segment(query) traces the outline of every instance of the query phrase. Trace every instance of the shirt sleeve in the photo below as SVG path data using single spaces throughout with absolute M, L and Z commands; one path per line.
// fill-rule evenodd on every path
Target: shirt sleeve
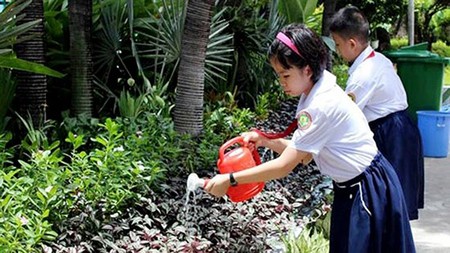
M 364 73 L 362 76 L 352 77 L 349 78 L 345 91 L 348 95 L 358 106 L 362 111 L 372 97 L 376 88 L 374 78 Z
M 298 125 L 298 129 L 295 131 L 291 140 L 290 146 L 298 150 L 311 153 L 317 155 L 320 151 L 326 144 L 329 141 L 332 130 L 329 126 L 330 124 L 327 115 L 323 112 L 318 109 L 306 108 L 308 109 L 301 110 L 297 115 Z

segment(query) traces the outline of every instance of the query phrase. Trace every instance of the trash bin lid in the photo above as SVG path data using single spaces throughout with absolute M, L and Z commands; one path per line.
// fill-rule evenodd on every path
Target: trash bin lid
M 434 57 L 438 57 L 440 56 L 427 50 L 390 50 L 392 51 L 388 51 L 382 52 L 389 58 L 425 58 Z
M 416 61 L 425 62 L 440 63 L 445 64 L 449 64 L 450 62 L 450 58 L 446 57 L 442 57 L 435 53 L 431 52 L 427 50 L 394 50 L 392 51 L 387 51 L 383 52 L 384 55 L 390 59 L 395 62 L 402 61 L 407 61 L 412 62 L 410 61 L 418 62 Z
M 420 43 L 412 45 L 401 47 L 400 50 L 427 50 L 428 44 L 428 42 L 424 42 Z

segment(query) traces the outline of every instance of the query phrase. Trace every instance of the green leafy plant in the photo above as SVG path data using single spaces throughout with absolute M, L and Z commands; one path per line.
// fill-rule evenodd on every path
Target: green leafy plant
M 127 44 L 128 40 L 127 41 L 125 33 L 127 26 L 127 10 L 123 0 L 118 1 L 103 1 L 96 9 L 94 20 L 94 35 L 93 33 L 94 49 L 93 56 L 95 69 L 96 69 L 95 75 L 104 83 L 108 83 L 112 77 L 123 77 L 121 76 L 117 76 L 114 70 L 115 68 L 120 67 L 120 73 L 124 72 L 126 78 L 132 76 L 130 71 L 125 64 L 125 58 L 132 56 L 130 55 L 131 51 Z
M 169 82 L 163 83 L 163 79 L 159 79 L 154 85 L 150 87 L 148 94 L 145 100 L 146 108 L 148 112 L 153 113 L 164 118 L 171 118 L 171 112 L 174 106 L 174 105 L 171 101 L 168 89 Z
M 395 50 L 400 49 L 400 48 L 408 45 L 408 39 L 406 38 L 392 38 L 390 42 L 391 42 L 391 50 Z
M 445 9 L 438 12 L 434 15 L 433 16 L 431 20 L 431 28 L 434 28 L 433 33 L 437 38 L 439 40 L 450 42 L 450 32 L 448 31 L 450 24 L 450 8 Z
M 255 108 L 255 112 L 258 118 L 261 119 L 265 119 L 268 117 L 269 113 L 270 106 L 270 102 L 269 98 L 271 94 L 269 93 L 265 93 L 258 96 L 257 101 Z
M 33 28 L 37 24 L 42 21 L 40 20 L 31 21 L 18 25 L 16 24 L 25 17 L 20 14 L 22 10 L 28 6 L 31 2 L 31 0 L 19 0 L 8 5 L 0 14 L 0 24 L 2 24 L 2 28 L 0 31 L 0 68 L 9 68 L 37 73 L 57 77 L 63 77 L 63 74 L 44 66 L 44 65 L 22 60 L 15 57 L 11 48 L 13 45 L 32 38 L 31 36 L 25 36 L 19 39 L 17 37 Z
M 48 193 L 45 189 L 36 187 L 33 179 L 27 176 L 16 177 L 16 174 L 21 170 L 18 169 L 7 173 L 0 171 L 1 191 L 0 197 L 1 201 L 0 208 L 0 217 L 1 221 L 0 230 L 0 250 L 3 252 L 39 252 L 37 247 L 42 240 L 51 240 L 56 238 L 56 233 L 52 231 L 51 224 L 47 221 L 50 211 L 47 206 L 54 200 L 55 192 L 52 187 Z
M 60 186 L 60 182 L 64 181 L 64 170 L 60 170 L 61 155 L 57 147 L 57 143 L 51 145 L 46 149 L 37 150 L 35 149 L 29 149 L 29 159 L 25 160 L 18 160 L 19 167 L 15 167 L 14 163 L 10 160 L 14 157 L 10 150 L 4 148 L 9 139 L 12 137 L 9 134 L 0 136 L 2 148 L 0 158 L 3 165 L 0 174 L 0 221 L 0 250 L 3 252 L 40 252 L 43 241 L 51 241 L 56 238 L 57 234 L 53 229 L 51 220 L 55 217 L 63 217 L 65 212 L 60 212 L 61 203 L 65 203 Z
M 233 4 L 228 1 L 219 2 L 216 8 L 227 8 L 223 15 L 230 23 L 228 30 L 233 33 L 234 57 L 233 66 L 229 74 L 228 81 L 215 88 L 219 94 L 229 91 L 235 93 L 235 98 L 238 102 L 240 106 L 253 108 L 256 103 L 256 99 L 258 95 L 269 90 L 275 79 L 266 55 L 267 47 L 280 29 L 284 22 L 283 17 L 279 15 L 278 8 L 278 1 L 259 1 L 249 0 Z
M 136 28 L 136 47 L 142 61 L 147 63 L 144 70 L 153 70 L 154 79 L 164 77 L 163 82 L 172 83 L 179 64 L 179 58 L 181 47 L 181 37 L 183 29 L 185 16 L 185 1 L 177 0 L 162 0 L 161 7 L 157 13 L 152 13 L 147 17 L 137 18 L 135 22 Z M 223 17 L 224 9 L 214 14 L 212 18 L 208 45 L 207 48 L 205 64 L 206 72 L 206 86 L 216 87 L 219 80 L 226 80 L 227 71 L 231 66 L 233 49 L 231 45 L 232 35 L 227 33 L 228 23 Z
M 3 168 L 4 171 L 9 171 L 8 167 L 12 165 L 13 164 L 11 159 L 14 157 L 14 149 L 12 148 L 8 148 L 7 146 L 8 142 L 12 139 L 12 133 L 8 132 L 9 133 L 1 133 L 0 136 L 0 168 Z
M 292 232 L 287 236 L 282 237 L 283 242 L 286 248 L 286 252 L 291 253 L 299 253 L 308 252 L 321 253 L 325 253 L 329 251 L 329 241 L 325 238 L 323 233 L 314 228 L 304 227 L 298 236 L 295 236 Z
M 309 17 L 313 14 L 316 8 L 318 0 L 311 1 L 305 0 L 280 0 L 279 3 L 280 12 L 286 16 L 287 23 L 305 23 Z
M 60 143 L 58 142 L 50 144 L 47 137 L 47 133 L 54 127 L 54 122 L 50 121 L 45 122 L 41 128 L 35 128 L 31 119 L 30 115 L 25 119 L 17 114 L 18 117 L 22 123 L 27 132 L 25 138 L 21 141 L 22 149 L 26 151 L 31 152 L 41 149 L 50 149 L 56 145 L 57 147 Z
M 334 63 L 332 69 L 332 73 L 336 76 L 337 80 L 336 81 L 339 86 L 343 89 L 345 90 L 346 84 L 348 77 L 348 65 L 343 63 Z
M 444 42 L 440 40 L 439 40 L 432 44 L 432 50 L 435 54 L 436 53 L 442 57 L 450 57 L 450 46 L 448 45 Z
M 121 117 L 126 117 L 134 119 L 135 118 L 144 110 L 143 106 L 145 95 L 145 94 L 138 95 L 137 97 L 133 97 L 128 91 L 122 91 L 118 100 L 118 106 L 120 113 Z

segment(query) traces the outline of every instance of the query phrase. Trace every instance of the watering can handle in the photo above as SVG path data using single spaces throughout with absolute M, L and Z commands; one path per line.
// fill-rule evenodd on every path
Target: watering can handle
M 253 148 L 247 146 L 249 145 L 245 142 L 244 143 L 244 139 L 242 136 L 238 136 L 228 141 L 221 146 L 219 150 L 219 160 L 222 161 L 223 161 L 225 152 L 228 148 L 235 144 L 240 144 L 240 145 L 248 148 L 252 151 L 252 155 L 257 165 L 261 164 L 261 160 L 258 151 L 256 150 L 258 149 L 253 146 Z
M 237 143 L 245 147 L 248 145 L 244 142 L 244 141 L 242 136 L 238 136 L 234 138 L 229 140 L 220 147 L 219 152 L 219 158 L 221 161 L 223 160 L 226 149 L 227 149 L 233 145 Z
M 253 148 L 252 151 L 252 155 L 255 161 L 256 166 L 257 165 L 261 164 L 261 159 L 258 152 L 257 148 Z M 254 145 L 253 147 L 255 147 Z

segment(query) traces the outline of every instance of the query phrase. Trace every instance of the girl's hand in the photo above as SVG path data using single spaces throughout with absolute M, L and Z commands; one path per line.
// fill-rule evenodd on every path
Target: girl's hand
M 257 148 L 265 145 L 263 144 L 266 138 L 260 135 L 256 132 L 254 131 L 250 131 L 252 132 L 247 132 L 241 133 L 241 135 L 243 138 L 244 142 L 248 144 L 253 145 Z
M 221 197 L 225 195 L 229 187 L 230 187 L 229 174 L 219 174 L 210 179 L 209 181 L 205 187 L 204 186 L 204 190 L 213 195 L 217 197 Z

